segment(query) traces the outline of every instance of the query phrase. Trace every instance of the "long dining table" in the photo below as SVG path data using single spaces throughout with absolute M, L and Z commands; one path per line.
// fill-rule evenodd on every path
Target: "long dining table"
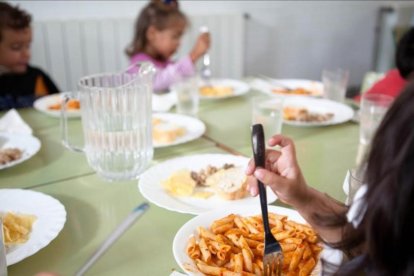
M 135 207 L 146 200 L 138 190 L 138 180 L 118 182 L 107 182 L 98 176 L 88 164 L 85 155 L 66 150 L 61 143 L 60 120 L 46 115 L 32 108 L 18 110 L 19 114 L 33 130 L 33 134 L 42 142 L 41 150 L 30 159 L 16 166 L 0 171 L 0 188 L 16 188 L 33 190 L 50 195 L 60 201 L 66 207 L 67 219 L 63 229 L 52 242 L 33 255 L 8 267 L 9 275 L 33 275 L 42 271 L 51 271 L 63 275 L 73 275 L 128 214 Z M 169 211 L 150 203 L 150 209 L 96 262 L 86 275 L 168 275 L 174 270 L 181 271 L 173 256 L 172 245 L 175 234 L 193 215 Z M 298 160 L 308 184 L 340 201 L 345 201 L 345 195 L 342 188 L 344 178 L 348 169 L 355 167 L 355 159 L 357 154 L 359 126 L 350 121 L 342 124 L 316 127 L 302 127 L 283 125 L 282 133 L 292 138 L 296 145 Z M 202 137 L 184 144 L 154 149 L 153 166 L 169 159 L 182 156 L 209 153 L 220 153 L 240 155 L 248 157 L 252 156 L 250 137 L 251 115 L 251 100 L 259 91 L 251 90 L 244 95 L 218 100 L 201 100 L 197 117 L 205 123 L 206 131 Z M 81 119 L 73 119 L 68 122 L 74 138 L 82 136 Z M 273 205 L 286 206 L 277 200 Z

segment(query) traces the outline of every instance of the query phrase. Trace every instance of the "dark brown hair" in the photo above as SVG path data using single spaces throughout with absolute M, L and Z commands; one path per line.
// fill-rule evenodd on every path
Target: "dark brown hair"
M 330 221 L 341 221 L 344 228 L 343 240 L 333 246 L 346 252 L 352 259 L 339 268 L 336 275 L 357 275 L 361 273 L 367 275 L 414 275 L 414 188 L 414 82 L 410 82 L 391 106 L 380 125 L 372 142 L 372 148 L 368 156 L 364 181 L 368 188 L 365 197 L 365 205 L 366 211 L 360 210 L 363 220 L 356 228 L 352 228 L 345 220 L 338 220 L 338 216 Z
M 414 71 L 414 27 L 411 27 L 403 36 L 398 43 L 395 57 L 396 65 L 399 71 L 401 76 L 405 79 L 411 78 Z
M 140 13 L 135 23 L 134 36 L 133 40 L 129 46 L 126 50 L 126 54 L 130 57 L 137 53 L 145 50 L 147 43 L 146 33 L 149 27 L 153 26 L 159 30 L 163 30 L 167 28 L 171 24 L 171 20 L 180 19 L 188 22 L 186 17 L 178 8 L 178 3 L 175 1 L 170 1 L 166 3 L 162 1 L 156 1 L 152 0 Z
M 26 28 L 30 26 L 31 20 L 31 16 L 26 12 L 20 9 L 18 6 L 14 7 L 5 2 L 0 2 L 0 42 L 2 39 L 2 31 L 6 28 L 8 28 L 16 30 L 21 30 Z

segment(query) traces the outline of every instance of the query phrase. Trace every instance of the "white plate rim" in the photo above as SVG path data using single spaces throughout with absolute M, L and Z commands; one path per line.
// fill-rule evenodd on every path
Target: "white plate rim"
M 287 125 L 301 127 L 314 127 L 335 125 L 344 123 L 349 121 L 353 118 L 354 114 L 354 110 L 352 108 L 345 104 L 326 99 L 315 98 L 309 97 L 296 96 L 287 98 L 284 102 L 284 107 L 291 106 L 302 106 L 311 110 L 317 108 L 329 109 L 327 111 L 334 113 L 333 119 L 327 121 L 321 122 L 303 122 L 297 121 L 283 120 L 283 123 Z
M 246 166 L 250 158 L 228 154 L 208 153 L 206 154 L 198 154 L 172 158 L 157 164 L 146 170 L 140 177 L 138 183 L 138 188 L 140 192 L 147 200 L 160 207 L 172 211 L 182 213 L 197 215 L 211 210 L 217 208 L 225 208 L 236 205 L 251 205 L 259 202 L 259 198 L 248 195 L 246 198 L 238 200 L 221 200 L 216 197 L 208 199 L 184 198 L 180 198 L 169 195 L 161 186 L 160 181 L 167 178 L 173 172 L 181 168 L 185 168 L 197 170 L 203 168 L 209 164 L 214 165 L 221 165 L 225 163 L 232 163 L 238 166 Z M 275 194 L 268 187 L 267 192 L 267 198 L 268 204 L 274 202 L 277 198 Z
M 324 93 L 323 88 L 323 84 L 321 81 L 306 79 L 281 79 L 269 78 L 268 81 L 260 79 L 259 81 L 261 85 L 255 88 L 266 94 L 274 96 L 289 97 L 304 97 L 317 98 L 322 97 Z M 271 89 L 278 87 L 278 86 L 282 88 L 282 84 L 293 89 L 301 87 L 310 89 L 312 89 L 308 86 L 313 85 L 318 88 L 318 93 L 313 94 L 309 95 L 286 94 L 280 93 L 273 93 Z M 291 82 L 296 83 L 303 83 L 299 85 L 292 85 Z
M 181 114 L 170 113 L 166 112 L 155 112 L 151 115 L 156 118 L 159 118 L 186 128 L 186 133 L 182 137 L 178 137 L 177 139 L 170 143 L 158 144 L 153 141 L 154 148 L 161 148 L 186 143 L 194 140 L 199 138 L 205 133 L 206 129 L 204 122 L 197 118 Z
M 37 110 L 43 113 L 52 117 L 59 118 L 61 117 L 61 111 L 59 110 L 52 110 L 48 109 L 49 105 L 57 103 L 60 98 L 61 100 L 62 93 L 58 93 L 56 94 L 52 94 L 43 96 L 35 100 L 33 107 Z M 79 110 L 73 110 L 67 109 L 66 113 L 68 118 L 77 118 L 81 117 L 81 111 Z
M 6 253 L 7 266 L 12 265 L 36 253 L 40 250 L 45 247 L 53 240 L 54 240 L 63 228 L 66 221 L 67 214 L 65 208 L 61 202 L 49 195 L 37 191 L 21 189 L 0 189 L 0 198 L 4 197 L 0 202 L 0 212 L 12 211 L 17 213 L 32 214 L 36 216 L 37 218 L 33 225 L 32 231 L 28 241 L 22 245 L 18 245 L 10 252 Z M 4 206 L 11 202 L 11 206 Z
M 41 147 L 41 143 L 39 139 L 29 134 L 20 134 L 4 133 L 0 133 L 0 138 L 4 137 L 8 140 L 4 145 L 0 145 L 0 148 L 19 148 L 22 152 L 22 158 L 18 159 L 0 166 L 0 170 L 12 167 L 21 163 L 29 159 L 35 155 L 39 151 Z M 24 142 L 25 147 L 19 142 Z
M 184 264 L 190 264 L 195 266 L 191 258 L 187 256 L 185 250 L 188 240 L 191 235 L 196 234 L 196 227 L 200 226 L 209 227 L 214 220 L 224 217 L 232 213 L 244 216 L 258 215 L 262 213 L 259 204 L 255 206 L 240 206 L 234 207 L 224 210 L 218 210 L 218 209 L 207 212 L 194 217 L 181 226 L 174 237 L 172 248 L 173 254 L 177 264 L 179 265 L 181 269 L 190 275 L 203 275 L 200 273 L 195 273 L 185 268 Z M 268 205 L 268 211 L 270 212 L 288 216 L 288 219 L 303 223 L 307 223 L 296 210 L 272 205 Z M 320 258 L 327 259 L 334 264 L 338 264 L 342 261 L 342 256 L 340 251 L 331 248 L 323 244 L 324 248 L 321 253 Z M 320 270 L 321 263 L 319 261 L 315 269 Z M 311 275 L 318 274 L 316 273 L 312 273 Z
M 234 93 L 229 95 L 219 96 L 205 96 L 200 94 L 200 99 L 205 100 L 217 100 L 235 97 L 248 93 L 250 89 L 249 85 L 242 81 L 234 79 L 226 79 L 214 78 L 210 81 L 213 86 L 215 85 L 219 85 L 232 86 L 234 90 Z M 199 87 L 201 87 L 205 85 L 206 84 L 200 84 Z

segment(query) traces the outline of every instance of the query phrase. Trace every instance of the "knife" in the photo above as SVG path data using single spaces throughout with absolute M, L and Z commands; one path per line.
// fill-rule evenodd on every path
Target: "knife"
M 148 203 L 144 202 L 132 210 L 132 211 L 121 223 L 109 236 L 86 262 L 78 271 L 75 275 L 80 276 L 84 275 L 101 256 L 112 246 L 114 242 L 118 240 L 121 236 L 138 218 L 142 216 L 149 207 Z
M 3 220 L 1 216 L 0 217 L 0 229 L 1 227 L 0 234 L 0 276 L 7 276 L 7 266 L 6 253 L 4 241 L 3 232 Z

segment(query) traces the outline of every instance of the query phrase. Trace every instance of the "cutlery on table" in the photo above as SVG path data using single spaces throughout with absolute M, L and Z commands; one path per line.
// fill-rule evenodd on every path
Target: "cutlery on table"
M 282 271 L 283 257 L 281 247 L 278 241 L 276 240 L 271 232 L 269 224 L 266 191 L 265 185 L 258 180 L 258 182 L 260 201 L 262 216 L 263 223 L 265 235 L 265 244 L 263 262 L 263 268 L 264 276 L 276 276 L 282 275 Z M 252 126 L 252 145 L 255 163 L 256 167 L 265 167 L 265 144 L 263 126 L 260 124 L 256 124 Z
M 0 216 L 0 257 L 0 276 L 7 276 L 8 272 L 7 271 L 7 267 L 6 252 L 3 234 L 3 218 Z
M 294 90 L 294 89 L 281 82 L 278 82 L 277 80 L 264 75 L 259 74 L 258 77 L 259 78 L 272 85 L 277 86 L 287 91 L 291 91 Z
M 80 276 L 85 274 L 98 259 L 112 246 L 114 242 L 118 240 L 126 230 L 130 228 L 137 219 L 142 216 L 149 207 L 149 203 L 143 203 L 138 206 L 132 210 L 132 211 L 121 223 L 108 237 L 95 252 L 85 263 L 78 271 L 75 276 Z

